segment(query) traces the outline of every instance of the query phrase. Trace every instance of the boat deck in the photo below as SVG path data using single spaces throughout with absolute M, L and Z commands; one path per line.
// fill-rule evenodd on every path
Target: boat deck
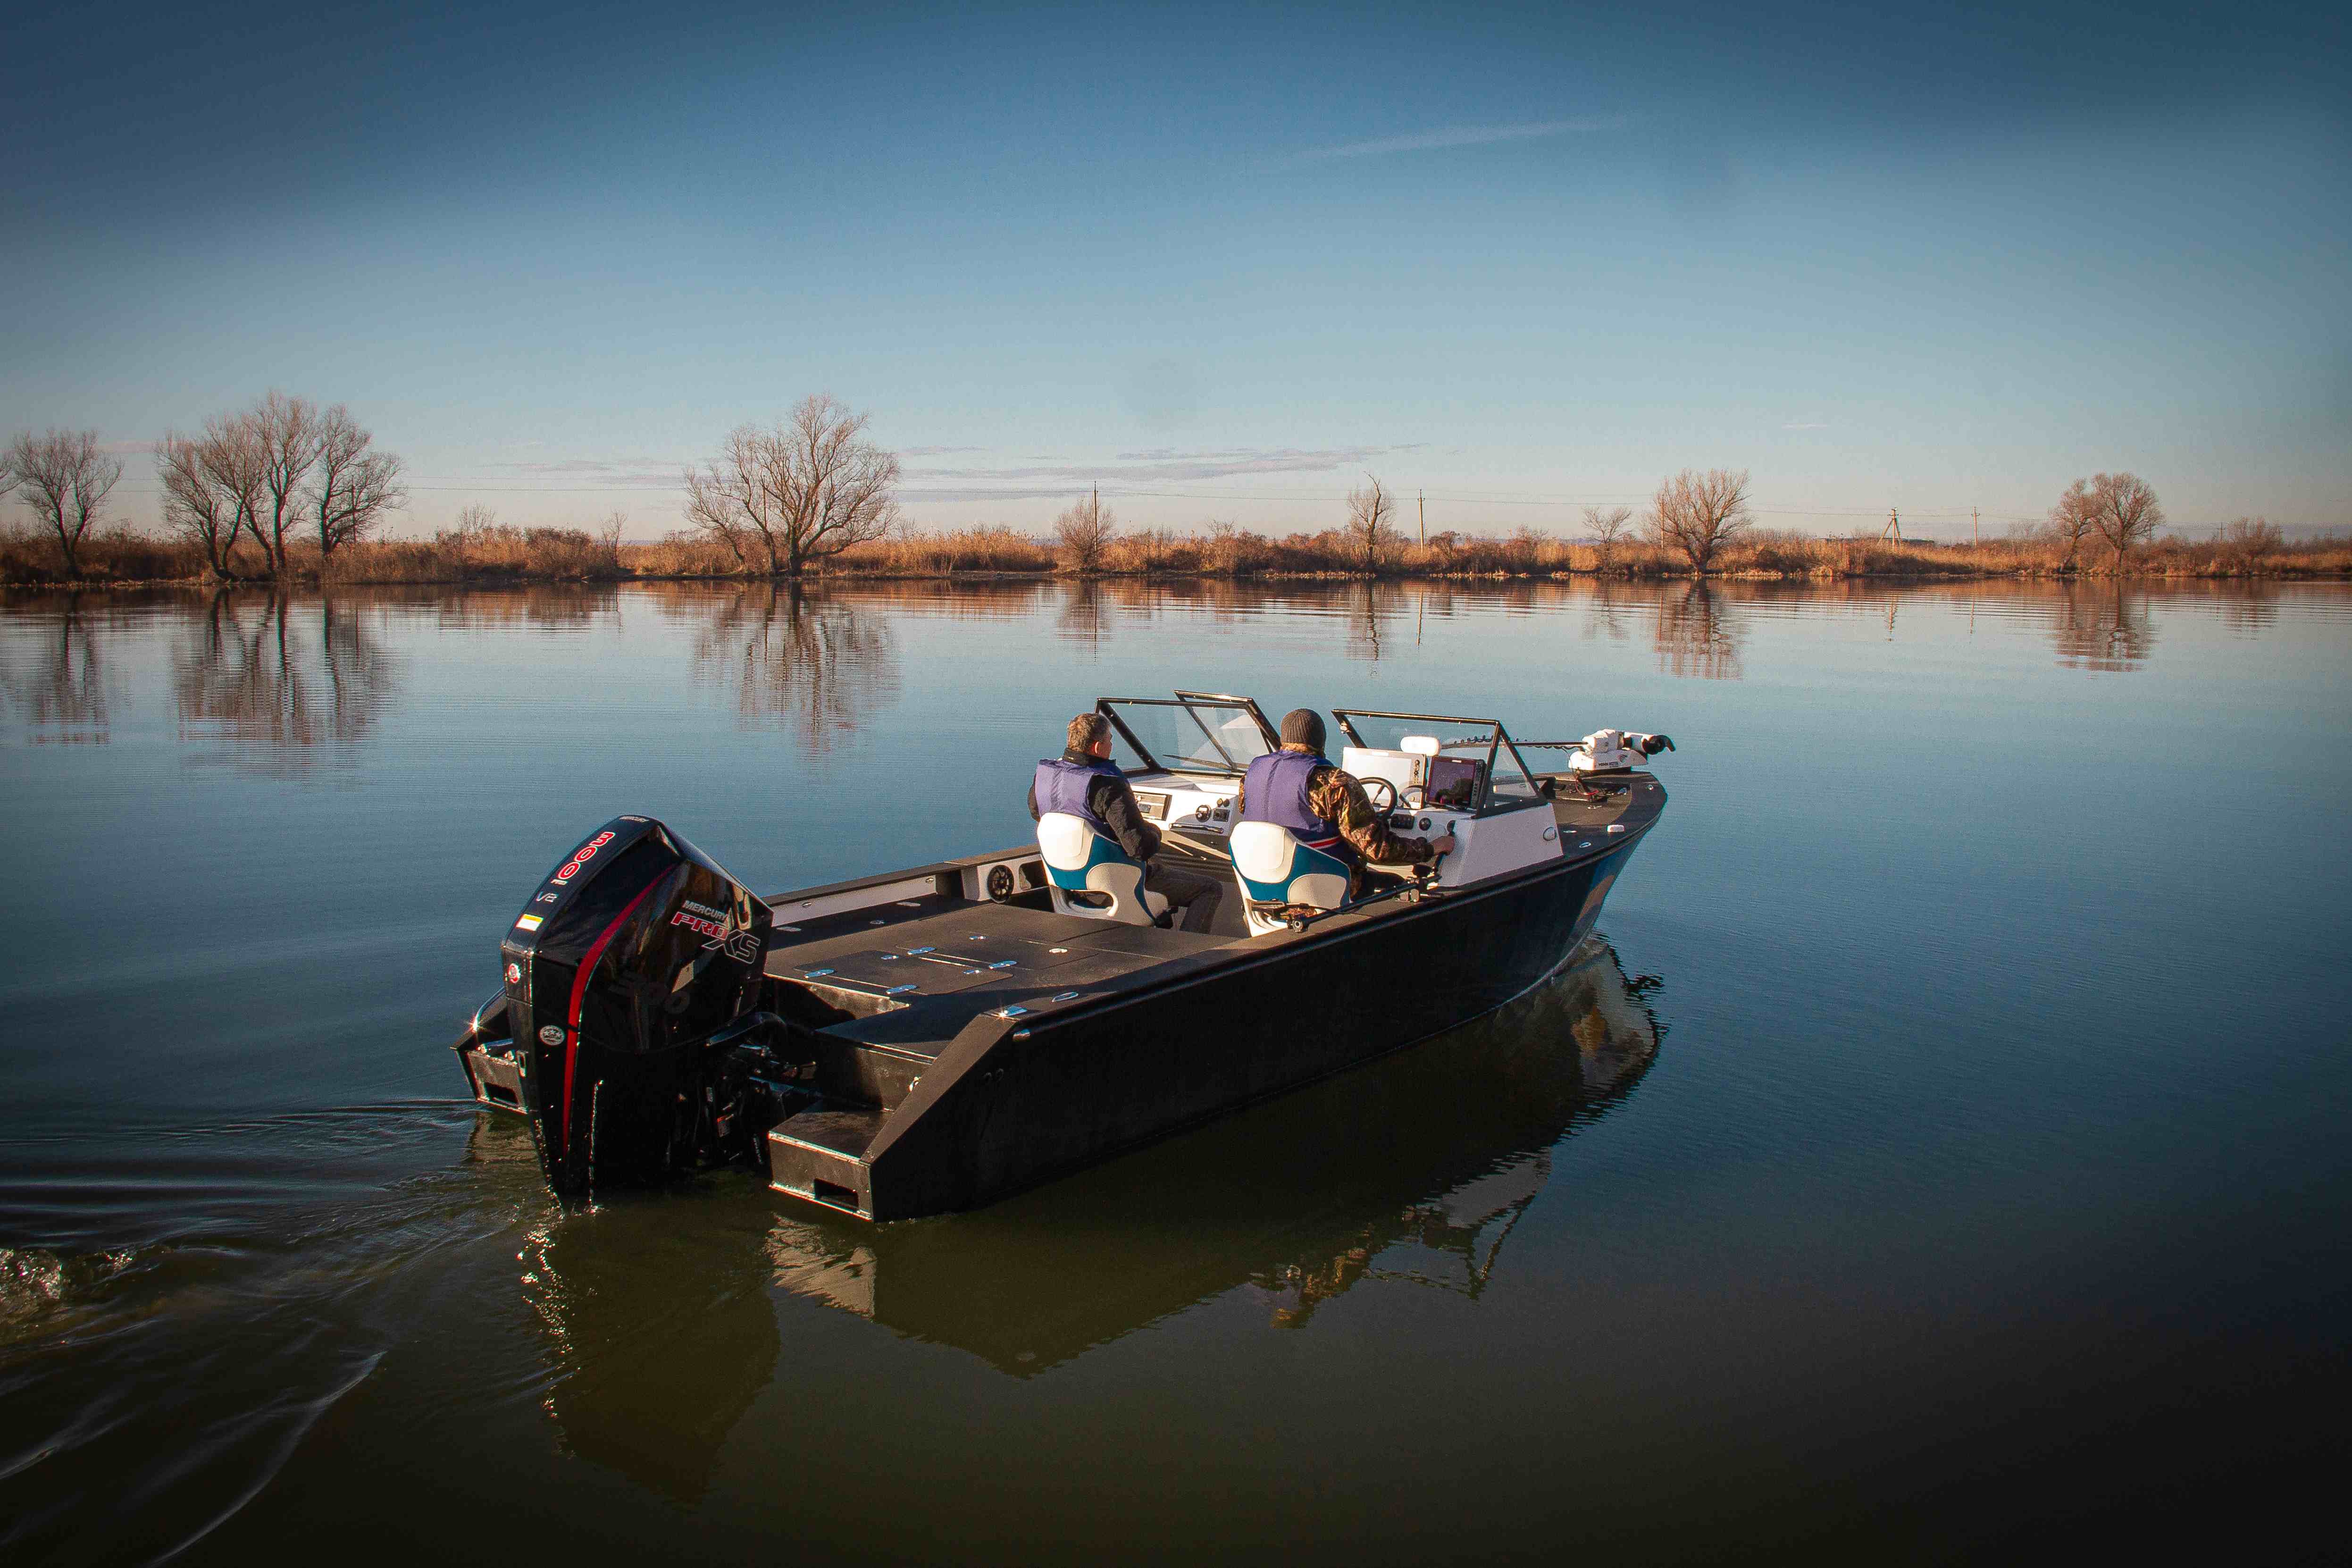
M 779 928 L 764 965 L 770 977 L 848 993 L 878 1009 L 830 1026 L 825 1032 L 912 1058 L 934 1058 L 973 1018 L 1019 1006 L 1033 1012 L 1086 1000 L 1203 965 L 1219 950 L 1245 943 L 1246 939 L 1118 924 L 1035 909 L 936 894 L 801 922 L 797 931 Z

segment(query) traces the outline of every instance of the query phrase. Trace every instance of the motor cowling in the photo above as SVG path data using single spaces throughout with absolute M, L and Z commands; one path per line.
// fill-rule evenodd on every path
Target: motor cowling
M 733 1123 L 726 1050 L 710 1038 L 759 1006 L 761 966 L 774 917 L 767 905 L 682 837 L 652 817 L 616 816 L 557 863 L 533 893 L 500 946 L 509 1016 L 524 1103 L 548 1184 L 559 1194 L 582 1194 L 599 1184 L 650 1182 L 730 1156 L 747 1132 Z

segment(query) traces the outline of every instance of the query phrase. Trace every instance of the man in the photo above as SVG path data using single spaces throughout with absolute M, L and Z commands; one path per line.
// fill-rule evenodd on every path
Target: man
M 1225 885 L 1222 879 L 1152 862 L 1162 836 L 1142 815 L 1124 774 L 1109 761 L 1112 746 L 1110 722 L 1097 711 L 1075 716 L 1067 727 L 1066 749 L 1059 759 L 1040 761 L 1027 801 L 1033 820 L 1055 810 L 1075 815 L 1118 841 L 1125 853 L 1146 868 L 1142 887 L 1165 897 L 1172 907 L 1183 910 L 1182 931 L 1206 933 L 1214 917 Z
M 1402 884 L 1402 878 L 1371 869 L 1367 862 L 1427 864 L 1455 847 L 1453 834 L 1429 840 L 1398 837 L 1371 805 L 1361 784 L 1323 757 L 1324 722 L 1312 709 L 1289 711 L 1280 725 L 1281 750 L 1256 757 L 1251 763 L 1234 809 L 1234 821 L 1266 821 L 1290 829 L 1299 839 L 1333 853 L 1350 864 L 1350 899 Z

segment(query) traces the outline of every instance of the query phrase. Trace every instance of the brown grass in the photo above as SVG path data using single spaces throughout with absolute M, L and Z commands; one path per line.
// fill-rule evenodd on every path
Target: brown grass
M 420 540 L 364 541 L 340 549 L 322 573 L 316 545 L 293 547 L 289 563 L 296 580 L 337 584 L 573 582 L 740 577 L 746 574 L 723 547 L 698 534 L 676 533 L 652 542 L 616 542 L 581 528 L 492 526 Z M 1849 578 L 2113 577 L 2116 563 L 2103 548 L 2085 549 L 2070 567 L 2063 542 L 2039 533 L 1967 546 L 1818 536 L 1790 531 L 1750 530 L 1724 549 L 1717 566 L 1723 577 L 1765 580 L 1833 580 Z M 1215 524 L 1202 532 L 1134 530 L 1113 538 L 1103 570 L 1113 578 L 1361 576 L 1360 544 L 1337 529 L 1276 536 Z M 1391 540 L 1381 575 L 1465 579 L 1535 579 L 1595 574 L 1645 579 L 1689 574 L 1681 560 L 1645 540 L 1619 543 L 1604 562 L 1597 547 L 1521 528 L 1509 533 L 1446 532 L 1421 541 Z M 902 531 L 822 563 L 816 574 L 826 579 L 880 580 L 1066 573 L 1057 547 L 1006 525 L 945 531 Z M 2332 536 L 2251 554 L 2224 542 L 2165 539 L 2135 552 L 2124 574 L 2143 579 L 2352 576 L 2352 538 Z M 82 544 L 84 580 L 114 583 L 200 580 L 206 574 L 199 552 L 173 540 L 119 526 L 95 534 Z M 0 529 L 0 583 L 39 586 L 67 580 L 55 540 L 21 524 Z M 260 576 L 261 562 L 249 544 L 239 545 L 239 575 Z

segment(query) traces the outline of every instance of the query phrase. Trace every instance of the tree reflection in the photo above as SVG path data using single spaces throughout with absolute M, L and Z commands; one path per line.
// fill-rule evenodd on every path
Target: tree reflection
M 1675 677 L 1711 679 L 1738 679 L 1743 677 L 1740 645 L 1745 630 L 1705 583 L 1695 581 L 1677 596 L 1669 589 L 1660 604 L 1654 628 L 1654 644 L 1661 668 Z
M 1382 656 L 1387 622 L 1398 616 L 1404 606 L 1404 594 L 1396 585 L 1367 580 L 1359 584 L 1350 596 L 1348 650 L 1350 657 L 1377 664 Z
M 1580 633 L 1584 640 L 1593 640 L 1604 633 L 1611 641 L 1624 641 L 1628 634 L 1624 620 L 1624 602 L 1607 579 L 1596 579 L 1587 600 L 1587 612 Z
M 847 603 L 785 582 L 749 587 L 708 610 L 692 651 L 696 677 L 734 689 L 738 712 L 745 720 L 793 722 L 810 749 L 824 751 L 838 735 L 854 732 L 878 708 L 897 700 L 899 680 L 896 643 L 887 619 L 861 615 Z
M 1098 650 L 1112 624 L 1112 612 L 1098 582 L 1083 579 L 1072 583 L 1055 616 L 1055 635 L 1064 640 L 1086 646 L 1090 651 Z
M 2278 618 L 2278 588 L 2274 583 L 2254 579 L 2223 584 L 2218 591 L 2221 622 L 2231 631 L 2252 637 L 2274 628 Z
M 276 774 L 299 773 L 348 762 L 352 748 L 373 730 L 394 698 L 398 680 L 397 662 L 379 644 L 362 610 L 329 595 L 299 607 L 278 594 L 257 602 L 225 593 L 215 595 L 173 653 L 173 690 L 183 736 L 222 742 L 232 763 L 241 769 Z
M 2126 672 L 2138 668 L 2147 658 L 2157 639 L 2145 595 L 2128 595 L 2119 580 L 2110 592 L 2068 588 L 2058 606 L 2053 636 L 2060 665 L 2105 672 Z
M 53 623 L 39 626 L 36 637 L 9 639 L 9 656 L 0 662 L 0 682 L 31 730 L 37 744 L 105 744 L 110 740 L 110 679 L 95 616 L 79 595 L 66 596 Z

